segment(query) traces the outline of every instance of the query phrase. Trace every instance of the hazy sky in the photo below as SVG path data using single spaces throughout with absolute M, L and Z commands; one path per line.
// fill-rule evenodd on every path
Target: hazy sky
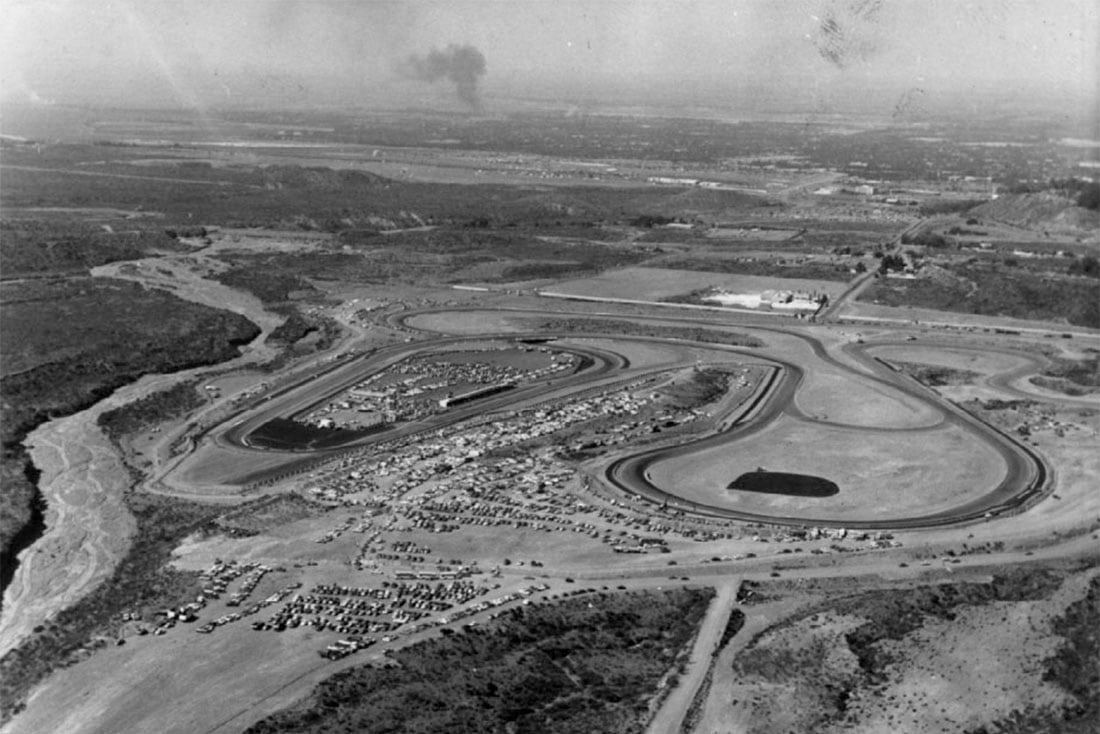
M 1063 90 L 1096 97 L 1100 8 L 1096 0 L 613 0 L 453 0 L 434 2 L 396 2 L 299 0 L 3 0 L 4 20 L 0 34 L 0 92 L 6 99 L 198 106 L 217 105 L 263 98 L 332 103 L 361 89 L 365 98 L 406 88 L 422 92 L 429 85 L 404 79 L 395 71 L 404 57 L 453 44 L 475 45 L 487 59 L 482 94 L 521 94 L 532 97 L 586 97 L 619 86 L 659 96 L 693 89 L 719 93 L 762 84 L 802 91 L 867 85 L 927 91 L 1031 87 Z

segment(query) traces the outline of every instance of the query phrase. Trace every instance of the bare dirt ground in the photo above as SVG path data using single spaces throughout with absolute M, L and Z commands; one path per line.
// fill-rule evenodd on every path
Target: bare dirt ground
M 470 312 L 432 313 L 413 316 L 408 322 L 410 327 L 423 330 L 456 335 L 467 334 L 492 333 L 529 330 L 531 325 L 530 316 L 515 315 L 494 311 L 468 311 Z
M 931 427 L 942 421 L 942 414 L 929 404 L 915 399 L 889 386 L 867 380 L 862 380 L 848 372 L 843 372 L 829 365 L 816 361 L 805 366 L 806 374 L 795 400 L 797 407 L 808 416 L 816 420 L 845 425 L 886 429 L 911 429 Z
M 792 616 L 796 610 L 808 602 L 806 598 L 791 596 L 769 603 L 740 608 L 745 615 L 744 626 L 712 660 L 710 669 L 711 679 L 709 689 L 700 692 L 701 698 L 697 721 L 688 730 L 693 734 L 730 734 L 746 731 L 749 719 L 748 707 L 731 704 L 732 691 L 739 683 L 739 679 L 733 668 L 733 660 L 757 635 L 778 621 Z M 691 723 L 684 721 L 685 726 Z
M 20 554 L 19 564 L 12 582 L 5 593 L 3 623 L 0 627 L 0 655 L 12 649 L 36 626 L 94 589 L 111 571 L 127 550 L 135 525 L 121 498 L 128 482 L 125 468 L 108 440 L 94 425 L 94 417 L 103 410 L 100 404 L 87 411 L 49 422 L 32 433 L 26 441 L 35 464 L 42 472 L 39 485 L 47 501 L 46 518 L 47 530 L 39 540 Z
M 1064 691 L 1043 679 L 1043 661 L 1065 643 L 1050 626 L 1069 604 L 1083 598 L 1094 571 L 1071 576 L 1050 598 L 1037 601 L 995 602 L 980 606 L 964 606 L 948 619 L 928 617 L 920 627 L 902 638 L 874 643 L 889 660 L 882 681 L 870 686 L 858 685 L 846 701 L 844 723 L 822 726 L 814 721 L 833 704 L 822 705 L 823 684 L 847 685 L 859 679 L 858 662 L 843 637 L 865 621 L 858 613 L 842 615 L 826 610 L 775 627 L 735 653 L 719 658 L 732 665 L 716 674 L 703 719 L 693 730 L 696 734 L 800 730 L 870 732 L 895 731 L 926 733 L 975 731 L 1012 718 L 1015 711 L 1058 716 L 1057 711 L 1068 702 Z M 751 672 L 739 676 L 733 666 L 746 665 Z
M 58 672 L 31 699 L 27 710 L 4 729 L 5 734 L 28 734 L 47 731 L 85 733 L 112 731 L 193 734 L 197 732 L 236 733 L 260 716 L 284 706 L 345 665 L 384 661 L 382 651 L 390 645 L 373 645 L 368 659 L 360 655 L 335 663 L 319 658 L 317 652 L 338 637 L 304 627 L 282 633 L 251 631 L 245 622 L 236 622 L 207 635 L 195 635 L 193 626 L 180 627 L 163 637 L 129 637 L 126 646 L 109 648 L 81 663 Z M 219 557 L 287 565 L 290 574 L 276 573 L 270 583 L 257 589 L 259 599 L 290 578 L 299 579 L 307 591 L 317 584 L 379 586 L 390 575 L 350 568 L 346 560 L 355 554 L 363 536 L 351 533 L 332 543 L 319 544 L 314 541 L 345 516 L 362 514 L 351 508 L 285 525 L 271 534 L 247 538 L 189 539 L 177 550 L 177 567 L 195 570 L 208 568 Z M 552 586 L 546 595 L 576 588 L 562 577 L 603 563 L 608 555 L 606 546 L 586 536 L 570 534 L 565 545 L 560 535 L 507 528 L 472 528 L 440 536 L 425 531 L 401 536 L 432 547 L 439 558 L 480 558 L 487 569 L 511 560 L 506 572 L 492 582 L 501 586 L 493 594 L 510 593 L 540 580 Z M 536 557 L 556 571 L 551 577 L 528 562 Z M 408 644 L 434 632 L 401 636 L 400 645 Z M 223 598 L 205 617 L 227 612 Z M 487 612 L 469 619 L 485 620 Z
M 1005 477 L 1003 459 L 991 448 L 957 427 L 916 432 L 882 432 L 845 429 L 802 422 L 783 416 L 765 430 L 729 446 L 720 446 L 662 460 L 649 468 L 649 477 L 658 487 L 667 488 L 688 499 L 747 512 L 798 517 L 860 520 L 926 514 L 953 507 L 986 493 Z M 802 497 L 727 490 L 727 486 L 741 474 L 758 470 L 820 476 L 839 485 L 839 494 L 825 498 Z
M 710 287 L 718 287 L 734 293 L 759 293 L 766 290 L 786 290 L 825 293 L 833 300 L 847 288 L 844 282 L 725 274 L 671 269 L 630 267 L 606 272 L 597 276 L 560 282 L 547 290 L 578 295 L 658 301 L 663 298 L 686 294 L 693 291 Z
M 953 369 L 973 371 L 988 375 L 994 375 L 1026 368 L 1035 369 L 1040 361 L 1033 356 L 984 351 L 977 349 L 964 349 L 923 345 L 916 346 L 882 346 L 873 348 L 874 355 L 890 361 L 908 362 L 937 365 Z
M 292 636 L 275 634 L 197 635 L 189 631 L 174 636 L 133 638 L 124 647 L 110 647 L 85 662 L 59 672 L 31 698 L 27 712 L 9 725 L 7 732 L 134 732 L 175 732 L 182 734 L 216 731 L 240 731 L 245 724 L 229 722 L 246 702 L 252 706 L 274 695 L 277 704 L 284 703 L 278 694 L 289 684 L 301 682 L 308 686 L 338 669 L 316 655 L 321 635 L 311 631 Z

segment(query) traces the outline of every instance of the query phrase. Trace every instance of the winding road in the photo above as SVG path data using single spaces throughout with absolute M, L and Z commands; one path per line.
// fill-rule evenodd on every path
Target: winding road
M 764 337 L 793 338 L 811 350 L 813 357 L 860 384 L 895 391 L 933 411 L 937 420 L 917 427 L 858 426 L 809 415 L 798 403 L 807 369 L 773 347 L 754 348 L 693 342 L 694 346 L 741 359 L 747 356 L 776 366 L 764 389 L 758 390 L 751 404 L 740 406 L 734 414 L 716 417 L 714 432 L 685 442 L 659 446 L 613 458 L 602 473 L 605 482 L 616 489 L 655 504 L 700 515 L 751 522 L 792 525 L 891 530 L 934 527 L 975 521 L 1023 509 L 1048 492 L 1051 471 L 1042 458 L 1023 444 L 983 422 L 869 353 L 890 342 L 845 345 L 845 361 L 831 354 L 822 341 L 800 328 L 742 323 L 735 328 Z M 969 495 L 953 507 L 933 512 L 837 519 L 810 515 L 762 514 L 693 501 L 651 481 L 648 470 L 657 463 L 719 446 L 728 447 L 765 429 L 782 416 L 822 426 L 876 432 L 920 432 L 948 426 L 958 428 L 995 451 L 1006 467 L 1003 479 L 976 497 Z M 656 370 L 632 366 L 627 358 L 608 349 L 556 345 L 592 358 L 591 367 L 547 385 L 531 386 L 487 399 L 426 420 L 375 433 L 326 450 L 281 452 L 251 446 L 248 435 L 274 417 L 293 417 L 366 377 L 423 351 L 453 346 L 467 341 L 577 338 L 684 345 L 684 339 L 561 330 L 553 333 L 519 331 L 455 336 L 431 332 L 433 338 L 397 345 L 356 357 L 286 388 L 207 434 L 210 445 L 242 455 L 262 452 L 268 462 L 263 469 L 221 478 L 226 483 L 257 482 L 299 471 L 342 452 L 434 430 L 473 417 L 529 407 L 532 403 L 560 399 L 627 377 L 637 377 Z M 563 313 L 528 309 L 449 308 L 408 310 L 391 316 L 394 325 L 409 331 L 414 317 L 458 311 L 495 311 L 518 317 L 563 317 Z M 633 321 L 722 329 L 715 321 L 671 316 L 630 316 Z M 622 314 L 568 314 L 571 319 L 595 318 Z

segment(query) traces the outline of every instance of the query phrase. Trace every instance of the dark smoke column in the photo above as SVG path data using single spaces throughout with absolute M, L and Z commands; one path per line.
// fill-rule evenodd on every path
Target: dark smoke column
M 434 83 L 443 79 L 451 81 L 455 86 L 459 98 L 474 110 L 481 109 L 477 89 L 479 78 L 486 72 L 486 62 L 482 53 L 476 48 L 470 45 L 458 45 L 452 44 L 442 50 L 434 49 L 426 55 L 410 55 L 398 68 L 399 72 L 407 78 Z

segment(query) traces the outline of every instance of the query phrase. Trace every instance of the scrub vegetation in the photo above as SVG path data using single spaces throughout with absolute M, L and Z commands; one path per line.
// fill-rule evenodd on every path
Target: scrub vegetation
M 955 312 L 1036 320 L 1063 321 L 1070 324 L 1100 329 L 1100 286 L 1094 279 L 1066 277 L 1057 278 L 1031 273 L 1026 270 L 986 263 L 963 263 L 939 269 L 939 276 L 919 277 L 911 279 L 879 278 L 860 296 L 860 300 L 891 306 L 907 306 Z
M 5 584 L 10 580 L 20 543 L 12 543 L 31 519 L 35 493 L 33 469 L 22 443 L 27 434 L 43 421 L 88 407 L 114 390 L 148 373 L 169 372 L 224 361 L 238 355 L 238 347 L 252 340 L 260 330 L 244 317 L 182 300 L 166 292 L 146 289 L 130 282 L 86 277 L 68 277 L 3 283 L 0 287 L 2 314 L 0 321 L 0 394 L 4 415 L 2 432 L 4 485 L 0 529 Z
M 849 729 L 880 724 L 911 731 L 947 730 L 1033 732 L 1091 731 L 1095 723 L 1100 692 L 1100 678 L 1095 665 L 1100 617 L 1100 578 L 1086 569 L 1023 567 L 998 571 L 989 582 L 960 582 L 869 591 L 820 603 L 761 633 L 734 658 L 733 667 L 743 685 L 736 694 L 751 713 L 750 731 Z M 921 687 L 919 680 L 944 680 Z
M 190 380 L 158 392 L 115 409 L 102 413 L 96 421 L 108 437 L 117 442 L 123 437 L 147 429 L 165 421 L 185 415 L 192 410 L 202 405 L 204 401 L 200 394 L 197 381 Z
M 682 588 L 640 593 L 587 593 L 563 601 L 510 610 L 486 625 L 423 642 L 391 654 L 392 665 L 353 667 L 322 682 L 303 704 L 267 718 L 246 730 L 251 734 L 282 732 L 513 732 L 643 732 L 652 700 L 675 670 L 685 662 L 690 642 L 713 596 L 713 589 Z
M 178 571 L 168 565 L 172 552 L 184 537 L 203 528 L 221 512 L 221 508 L 151 495 L 133 494 L 127 497 L 127 505 L 137 524 L 132 546 L 109 579 L 93 592 L 52 618 L 37 626 L 32 635 L 0 659 L 0 721 L 7 721 L 21 710 L 31 689 L 56 669 L 74 664 L 87 657 L 96 649 L 113 643 L 122 622 L 122 613 L 137 614 L 140 619 L 151 621 L 156 611 L 194 600 L 202 588 L 197 573 Z

